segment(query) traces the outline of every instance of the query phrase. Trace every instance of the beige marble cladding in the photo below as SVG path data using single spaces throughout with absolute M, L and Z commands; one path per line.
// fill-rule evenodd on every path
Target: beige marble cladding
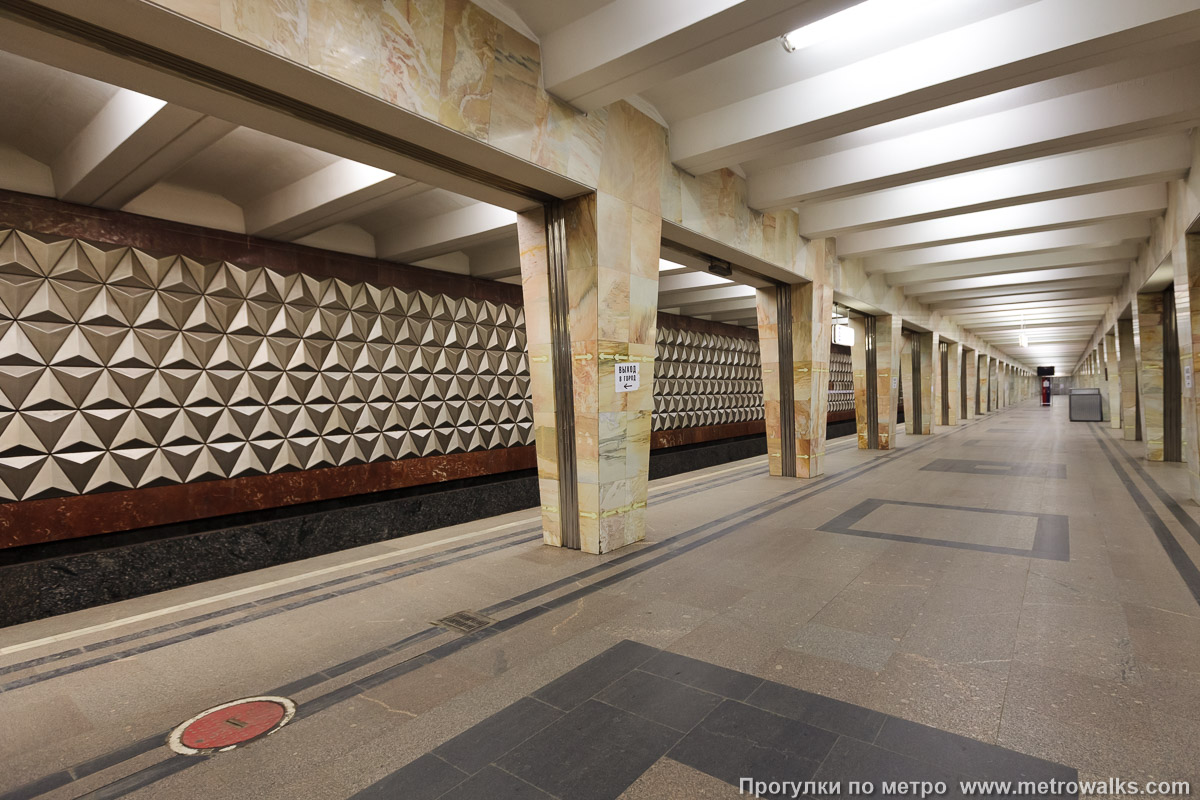
M 858 449 L 869 449 L 872 444 L 869 438 L 869 425 L 866 339 L 866 326 L 862 317 L 852 316 L 849 321 L 854 333 L 854 341 L 851 347 L 851 356 L 854 392 L 854 401 L 857 441 Z
M 656 345 L 658 261 L 661 233 L 659 185 L 656 181 L 634 181 L 634 175 L 659 175 L 666 157 L 665 130 L 624 102 L 607 108 L 605 134 L 601 139 L 596 174 L 599 190 L 564 202 L 566 241 L 566 286 L 570 343 L 581 549 L 591 553 L 608 552 L 644 538 L 650 442 L 654 404 L 654 366 Z M 533 239 L 545 236 L 544 226 L 533 225 L 521 245 L 523 278 L 529 315 L 537 314 L 548 338 L 550 307 L 548 290 L 541 296 L 548 268 Z M 616 365 L 635 362 L 640 368 L 639 387 L 631 391 L 616 391 Z M 534 397 L 534 412 L 538 430 L 554 422 L 552 393 Z M 548 477 L 543 506 L 557 507 L 557 490 Z M 546 543 L 561 544 L 552 531 L 546 532 Z M 539 464 L 543 460 L 539 434 Z
M 993 412 L 999 410 L 999 362 L 995 357 L 989 358 L 988 375 L 988 385 L 989 411 Z
M 1162 319 L 1164 304 L 1161 292 L 1138 294 L 1134 320 L 1138 330 L 1139 337 L 1135 344 L 1138 363 L 1138 384 L 1141 428 L 1146 446 L 1146 458 L 1150 461 L 1162 461 L 1164 441 L 1163 402 L 1163 328 Z
M 1102 339 L 1096 353 L 1098 386 L 1101 392 L 1101 402 L 1102 416 L 1105 421 L 1110 421 L 1112 417 L 1112 411 L 1110 403 L 1110 373 L 1108 369 L 1108 360 L 1106 351 L 1107 339 Z
M 962 353 L 966 366 L 966 383 L 965 387 L 967 403 L 966 402 L 967 419 L 974 419 L 976 415 L 976 409 L 978 386 L 978 357 L 974 350 L 963 348 Z
M 793 287 L 792 307 L 793 315 L 792 333 L 794 405 L 796 448 L 796 477 L 809 478 L 823 474 L 828 410 L 829 359 L 832 319 L 833 291 L 828 285 L 814 282 Z
M 525 309 L 534 441 L 536 448 L 543 534 L 546 545 L 562 546 L 561 527 L 556 404 L 554 384 L 549 265 L 544 210 L 538 208 L 518 216 L 517 228 L 522 276 L 522 296 Z
M 906 434 L 911 435 L 921 432 L 916 429 L 916 422 L 915 403 L 917 399 L 913 380 L 914 376 L 913 365 L 913 348 L 918 347 L 914 335 L 906 331 L 902 331 L 901 338 L 901 353 L 900 370 L 904 413 L 905 417 L 904 425 Z
M 985 414 L 991 411 L 990 404 L 990 383 L 989 376 L 991 360 L 989 356 L 981 354 L 978 358 L 978 381 L 977 385 L 978 397 L 978 410 L 980 414 Z
M 942 425 L 941 406 L 943 394 L 946 390 L 942 383 L 941 364 L 940 337 L 937 333 L 931 333 L 931 356 L 930 360 L 931 382 L 931 413 L 930 418 L 933 425 Z
M 445 5 L 443 0 L 384 0 L 381 10 L 380 73 L 388 75 L 390 79 L 379 81 L 381 96 L 396 105 L 430 119 L 438 118 L 441 102 L 442 60 L 445 20 Z
M 772 476 L 783 476 L 780 392 L 780 366 L 777 286 L 756 290 L 757 330 L 759 339 L 760 357 L 764 404 L 764 414 L 769 470 Z
M 310 55 L 309 38 L 309 0 L 209 0 L 208 2 L 170 3 L 174 10 L 189 14 L 199 14 L 201 19 L 212 20 L 214 10 L 219 8 L 219 23 L 222 30 L 249 43 L 294 61 L 307 63 Z
M 1117 323 L 1118 339 L 1118 354 L 1121 388 L 1121 414 L 1123 439 L 1129 441 L 1141 440 L 1141 431 L 1138 410 L 1138 371 L 1135 342 L 1136 337 L 1133 319 L 1119 319 Z
M 379 95 L 381 91 L 380 70 L 384 39 L 383 3 L 379 0 L 308 0 L 309 22 L 308 51 L 307 58 L 310 65 L 336 79 L 374 95 Z
M 936 339 L 936 334 L 928 333 L 921 333 L 916 336 L 916 341 L 919 347 L 919 363 L 921 375 L 921 390 L 920 394 L 921 414 L 921 429 L 918 433 L 925 435 L 931 434 L 934 421 L 934 411 L 937 406 L 935 402 L 937 387 L 936 376 L 937 372 L 934 361 L 937 352 Z
M 876 347 L 878 419 L 878 449 L 883 450 L 893 449 L 896 445 L 898 392 L 902 340 L 901 333 L 902 320 L 897 315 L 876 316 Z
M 961 378 L 961 366 L 962 348 L 960 343 L 950 343 L 948 350 L 947 384 L 946 388 L 948 411 L 947 423 L 951 426 L 957 426 L 960 420 L 961 412 L 962 383 Z
M 1184 447 L 1188 468 L 1192 499 L 1200 498 L 1200 390 L 1196 388 L 1198 359 L 1200 352 L 1196 339 L 1200 334 L 1200 235 L 1188 234 L 1174 256 L 1176 299 L 1180 322 L 1179 334 L 1183 376 L 1183 399 Z M 1186 315 L 1179 304 L 1186 298 Z M 1189 387 L 1187 378 L 1190 372 L 1191 378 Z

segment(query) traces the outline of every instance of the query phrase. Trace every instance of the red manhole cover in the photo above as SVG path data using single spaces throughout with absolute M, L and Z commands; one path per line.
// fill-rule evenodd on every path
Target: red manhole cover
M 227 750 L 273 732 L 288 722 L 294 714 L 295 705 L 285 698 L 277 697 L 254 697 L 235 701 L 209 709 L 178 726 L 170 735 L 169 744 L 172 749 L 183 754 L 205 754 Z

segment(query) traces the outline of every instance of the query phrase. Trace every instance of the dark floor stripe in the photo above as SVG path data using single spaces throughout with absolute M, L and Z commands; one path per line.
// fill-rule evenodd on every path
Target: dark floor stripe
M 1190 559 L 1171 531 L 1136 485 L 1133 480 L 1122 468 L 1117 457 L 1108 444 L 1092 425 L 1093 434 L 1114 470 L 1148 523 L 1166 554 L 1196 601 L 1200 605 L 1200 570 Z
M 1147 471 L 1143 466 L 1140 460 L 1129 454 L 1121 445 L 1109 440 L 1113 448 L 1132 468 L 1143 480 L 1157 497 L 1177 519 L 1197 544 L 1200 544 L 1200 524 L 1188 514 L 1172 495 L 1163 488 Z
M 504 601 L 506 608 L 547 593 L 656 550 L 672 548 L 666 553 L 652 560 L 655 566 L 728 534 L 747 522 L 757 521 L 893 462 L 897 459 L 943 442 L 947 438 L 971 426 L 968 422 L 947 433 L 931 436 L 920 444 L 892 451 L 866 464 L 856 465 L 816 480 L 820 485 L 801 487 L 781 495 L 766 504 L 774 506 L 686 545 L 678 542 L 743 516 L 752 509 L 747 507 L 649 546 L 518 596 L 524 598 L 516 603 Z M 545 605 L 536 606 L 472 634 L 458 638 L 308 701 L 297 710 L 297 718 L 306 717 L 387 681 L 524 623 L 560 606 L 650 568 L 634 567 L 566 595 L 570 600 L 556 599 Z M 126 776 L 83 797 L 88 798 L 108 798 L 122 796 L 166 776 L 157 774 L 163 764 L 181 764 L 167 774 L 172 774 L 199 763 L 198 759 L 175 756 Z M 40 780 L 0 796 L 0 800 L 29 800 L 49 790 L 26 791 L 41 784 Z M 440 635 L 440 631 L 423 631 L 385 648 L 391 652 L 401 650 L 403 642 Z M 335 668 L 299 680 L 310 688 L 327 679 L 327 673 L 336 672 Z M 110 755 L 103 755 L 75 767 L 77 772 L 96 760 L 112 763 Z M 168 731 L 157 736 L 145 738 L 143 742 L 165 741 Z M 119 785 L 117 793 L 97 794 Z

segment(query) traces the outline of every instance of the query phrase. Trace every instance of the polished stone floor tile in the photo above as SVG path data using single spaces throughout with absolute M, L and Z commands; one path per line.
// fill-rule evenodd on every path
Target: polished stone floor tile
M 514 776 L 493 766 L 489 766 L 442 796 L 440 800 L 553 800 L 553 796 Z
M 1112 603 L 1104 605 L 1028 605 L 1022 611 L 1016 638 L 1015 653 L 1017 658 L 1098 678 L 1125 681 L 1136 680 L 1137 665 L 1124 609 L 1121 605 Z
M 566 674 L 538 691 L 534 696 L 543 702 L 560 709 L 571 710 L 592 696 L 598 691 L 657 655 L 659 650 L 633 641 L 626 640 Z
M 617 797 L 657 760 L 665 754 L 678 739 L 678 734 L 663 726 L 597 701 L 589 700 L 500 759 L 497 766 L 554 796 L 601 800 Z
M 840 797 L 850 798 L 856 796 L 848 792 L 850 781 L 869 781 L 877 788 L 888 782 L 928 784 L 935 786 L 940 782 L 947 786 L 948 791 L 938 797 L 961 797 L 959 782 L 962 776 L 949 772 L 935 762 L 919 761 L 894 752 L 853 739 L 842 737 L 836 744 L 829 755 L 815 775 L 816 781 L 839 781 L 844 789 Z
M 779 684 L 771 681 L 766 681 L 745 702 L 751 705 L 784 717 L 806 723 L 833 732 L 865 741 L 873 741 L 885 720 L 884 715 L 866 708 Z
M 433 753 L 468 774 L 473 774 L 560 718 L 563 712 L 540 701 L 530 698 L 523 698 L 435 749 Z
M 736 701 L 729 700 L 724 702 L 699 726 L 681 740 L 670 752 L 671 758 L 735 785 L 743 776 L 787 776 L 793 780 L 803 780 L 812 776 L 838 738 L 836 734 L 755 708 Z
M 747 796 L 732 785 L 669 758 L 663 758 L 657 762 L 620 796 L 619 800 L 736 800 Z
M 931 613 L 924 611 L 914 620 L 913 625 L 897 647 L 903 651 L 928 657 L 942 662 L 979 665 L 1007 665 L 1013 656 L 1020 613 L 1016 612 L 965 615 L 961 614 Z
M 815 623 L 810 623 L 802 628 L 786 645 L 791 648 L 806 653 L 876 671 L 884 669 L 890 658 L 897 651 L 897 642 L 892 638 L 845 630 Z
M 621 709 L 682 732 L 688 732 L 717 707 L 721 701 L 721 696 L 708 693 L 641 670 L 636 670 L 627 674 L 598 694 L 597 699 Z
M 644 670 L 686 685 L 711 693 L 740 700 L 748 696 L 762 683 L 761 679 L 729 669 L 669 652 L 663 652 L 648 661 L 642 666 Z
M 396 798 L 411 798 L 415 800 L 434 800 L 465 780 L 468 776 L 434 755 L 425 755 L 369 787 L 353 795 L 353 800 L 392 800 Z
M 849 586 L 812 619 L 813 623 L 875 636 L 899 640 L 906 634 L 917 614 L 928 599 L 929 590 L 922 585 L 906 586 L 879 585 L 856 582 Z
M 976 740 L 905 720 L 890 718 L 884 724 L 874 743 L 880 748 L 936 764 L 953 764 L 956 772 L 971 778 L 999 780 L 1068 781 L 1075 777 L 1075 770 L 1048 761 L 990 745 Z
M 932 461 L 920 468 L 924 471 L 947 472 L 972 475 L 984 475 L 994 477 L 1011 477 L 1065 479 L 1067 475 L 1066 465 L 1059 463 L 1038 463 L 1011 461 L 974 460 L 960 459 L 947 459 L 943 458 Z

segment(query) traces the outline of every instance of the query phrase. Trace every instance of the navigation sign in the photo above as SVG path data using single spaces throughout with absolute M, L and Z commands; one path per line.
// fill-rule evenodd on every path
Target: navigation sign
M 640 387 L 640 364 L 634 363 L 616 363 L 615 386 L 617 392 L 627 392 L 635 390 Z

